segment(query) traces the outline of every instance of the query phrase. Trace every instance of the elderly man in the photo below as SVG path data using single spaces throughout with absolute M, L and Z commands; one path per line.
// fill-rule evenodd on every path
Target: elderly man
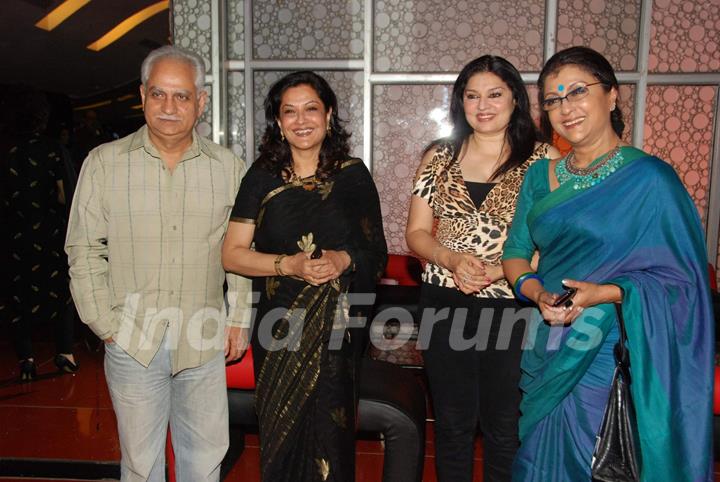
M 228 417 L 224 361 L 238 359 L 247 343 L 249 280 L 225 273 L 221 264 L 221 246 L 245 164 L 226 149 L 198 136 L 193 128 L 206 103 L 203 60 L 196 55 L 168 45 L 151 52 L 142 64 L 140 89 L 146 125 L 127 137 L 101 146 L 90 152 L 82 170 L 73 204 L 66 243 L 70 266 L 71 290 L 81 318 L 105 343 L 105 373 L 117 419 L 122 452 L 121 472 L 123 481 L 164 480 L 164 447 L 169 423 L 174 447 L 178 481 L 218 481 L 220 463 L 228 447 Z M 225 279 L 228 285 L 227 304 L 222 292 Z

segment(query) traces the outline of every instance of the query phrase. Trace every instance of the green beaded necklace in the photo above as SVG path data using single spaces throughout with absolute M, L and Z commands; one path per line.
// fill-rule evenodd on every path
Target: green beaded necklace
M 577 190 L 586 189 L 599 183 L 617 170 L 623 163 L 623 157 L 619 146 L 617 146 L 586 168 L 579 168 L 574 165 L 575 152 L 572 151 L 565 157 L 558 162 L 555 168 L 555 175 L 560 185 L 572 180 L 572 189 Z

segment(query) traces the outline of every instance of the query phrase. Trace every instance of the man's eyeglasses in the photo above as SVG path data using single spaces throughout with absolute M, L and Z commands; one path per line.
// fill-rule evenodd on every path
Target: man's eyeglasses
M 588 87 L 599 84 L 606 85 L 605 82 L 596 82 L 588 84 L 576 86 L 564 96 L 557 96 L 546 98 L 541 102 L 541 106 L 544 111 L 551 111 L 561 106 L 563 100 L 573 103 L 579 101 L 584 98 L 590 93 Z

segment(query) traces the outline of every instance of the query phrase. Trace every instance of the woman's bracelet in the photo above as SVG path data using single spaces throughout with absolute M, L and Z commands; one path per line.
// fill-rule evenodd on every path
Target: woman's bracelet
M 274 263 L 274 267 L 275 271 L 278 276 L 285 276 L 285 274 L 282 270 L 280 264 L 283 258 L 287 257 L 287 255 L 285 254 L 280 254 L 275 258 Z
M 531 300 L 521 293 L 521 288 L 524 283 L 525 282 L 530 279 L 536 279 L 540 284 L 544 286 L 544 281 L 536 273 L 532 272 L 527 272 L 520 275 L 516 280 L 514 284 L 514 289 L 517 299 L 521 301 L 527 302 L 531 302 Z

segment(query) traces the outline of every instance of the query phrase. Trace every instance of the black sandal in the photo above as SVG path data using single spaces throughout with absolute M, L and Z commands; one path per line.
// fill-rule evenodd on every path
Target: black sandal
M 20 361 L 20 381 L 27 382 L 31 381 L 37 377 L 36 365 L 33 359 L 25 359 Z
M 61 354 L 57 354 L 54 360 L 54 362 L 59 371 L 62 371 L 68 373 L 72 373 L 76 372 L 79 368 L 78 364 L 71 361 L 65 356 Z

